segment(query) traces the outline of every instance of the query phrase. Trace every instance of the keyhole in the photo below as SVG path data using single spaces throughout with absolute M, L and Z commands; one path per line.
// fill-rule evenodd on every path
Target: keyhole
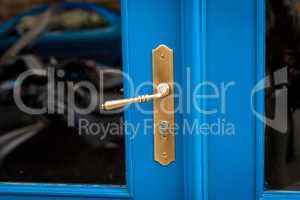
M 159 126 L 161 134 L 162 134 L 162 141 L 161 148 L 164 149 L 166 145 L 167 140 L 167 136 L 169 128 L 169 122 L 167 121 L 161 121 Z M 165 150 L 163 151 L 161 156 L 165 159 L 166 159 L 168 155 L 166 151 Z

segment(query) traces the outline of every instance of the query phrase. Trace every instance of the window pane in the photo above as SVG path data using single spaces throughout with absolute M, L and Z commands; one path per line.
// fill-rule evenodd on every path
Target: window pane
M 0 182 L 86 184 L 104 184 L 125 185 L 125 150 L 123 128 L 123 111 L 108 113 L 99 109 L 100 103 L 107 99 L 118 99 L 123 97 L 120 2 L 116 0 L 107 1 L 99 0 L 89 0 L 79 3 L 75 1 L 63 1 L 35 0 L 2 0 L 0 10 L 0 111 L 1 115 L 0 126 Z M 19 83 L 22 83 L 18 92 L 19 100 L 12 95 Z M 17 80 L 27 71 L 31 73 L 22 80 Z M 20 16 L 20 20 L 15 20 L 14 16 Z M 38 112 L 42 107 L 47 109 Z M 31 110 L 25 109 L 28 106 Z
M 265 170 L 266 178 L 266 185 L 268 189 L 291 190 L 300 190 L 300 98 L 300 56 L 300 2 L 293 0 L 267 0 L 267 20 L 266 51 L 266 74 L 269 79 L 270 87 L 266 89 L 266 111 L 267 117 L 273 119 L 274 123 L 266 127 L 266 166 Z

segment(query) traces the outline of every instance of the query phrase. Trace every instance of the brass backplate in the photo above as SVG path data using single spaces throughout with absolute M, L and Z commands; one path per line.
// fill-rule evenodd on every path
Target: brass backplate
M 174 125 L 174 94 L 173 71 L 173 50 L 169 48 L 165 45 L 159 45 L 157 48 L 153 49 L 152 54 L 153 69 L 153 73 L 154 93 L 157 93 L 157 88 L 158 84 L 163 83 L 168 83 L 170 87 L 170 95 L 166 97 L 159 99 L 154 99 L 154 106 L 153 110 L 154 114 L 154 156 L 156 161 L 165 166 L 168 165 L 175 160 L 175 148 Z

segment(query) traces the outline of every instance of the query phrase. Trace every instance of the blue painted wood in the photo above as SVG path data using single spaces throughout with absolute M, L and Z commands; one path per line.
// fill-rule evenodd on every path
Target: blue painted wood
M 195 121 L 200 124 L 206 122 L 206 116 L 202 115 L 193 108 L 193 90 L 197 85 L 197 84 L 206 80 L 206 69 L 205 64 L 206 60 L 205 53 L 206 39 L 205 41 L 206 33 L 206 1 L 191 0 L 189 1 L 182 1 L 182 50 L 183 66 L 182 71 L 184 83 L 183 82 L 184 90 L 185 91 L 189 92 L 189 98 L 184 99 L 184 123 L 192 125 Z M 196 200 L 206 199 L 206 166 L 205 164 L 207 159 L 205 150 L 206 138 L 202 136 L 200 132 L 197 129 L 190 133 L 185 133 L 183 138 L 184 146 L 184 178 L 185 194 L 184 199 L 189 200 Z M 206 102 L 199 99 L 197 102 L 202 108 L 206 107 Z
M 260 198 L 260 200 L 286 200 L 284 199 L 289 200 L 299 200 L 300 198 L 300 193 L 298 192 L 290 192 L 274 191 L 267 191 L 269 192 L 264 192 Z
M 151 112 L 150 114 L 142 114 L 134 105 L 125 112 L 126 122 L 135 125 L 139 128 L 137 134 L 127 129 L 126 136 L 126 163 L 127 185 L 125 188 L 109 186 L 88 186 L 80 185 L 76 186 L 68 185 L 45 185 L 37 184 L 33 185 L 19 184 L 0 184 L 0 200 L 38 200 L 59 199 L 63 200 L 76 199 L 84 200 L 89 199 L 133 199 L 140 200 L 165 199 L 180 200 L 184 199 L 183 194 L 183 169 L 182 138 L 181 134 L 177 134 L 175 139 L 176 143 L 176 161 L 170 165 L 165 167 L 154 161 L 153 136 L 153 129 L 145 126 L 144 120 L 148 119 L 148 126 L 152 126 L 151 120 L 154 119 L 151 111 L 153 104 L 151 103 L 141 105 L 140 107 Z M 181 68 L 182 70 L 181 53 L 181 15 L 180 0 L 147 0 L 143 1 L 131 0 L 124 0 L 122 3 L 122 26 L 123 42 L 124 70 L 133 79 L 134 86 L 128 81 L 124 81 L 125 85 L 125 96 L 130 97 L 137 94 L 131 93 L 131 89 L 135 89 L 140 84 L 146 81 L 152 84 L 152 49 L 163 43 L 174 49 L 174 69 L 175 81 L 180 83 L 182 80 Z M 152 93 L 152 86 L 148 85 L 137 93 Z M 181 124 L 183 115 L 175 114 L 175 123 Z M 180 103 L 176 99 L 175 104 Z
M 57 200 L 58 198 L 59 197 L 43 196 L 1 196 L 1 200 L 3 199 L 4 200 Z M 112 197 L 108 198 L 87 198 L 77 197 L 72 196 L 72 197 L 59 198 L 59 200 L 61 199 L 66 200 L 108 200 L 112 199 L 117 200 L 122 200 L 124 199 Z
M 125 71 L 128 75 L 130 72 L 129 54 L 128 49 L 130 48 L 130 44 L 128 38 L 129 29 L 128 12 L 129 12 L 128 8 L 127 1 L 121 0 L 121 4 L 122 26 L 122 51 L 123 71 Z M 130 134 L 127 133 L 127 130 L 124 131 L 126 132 L 125 139 L 125 144 L 126 152 L 125 156 L 126 164 L 126 178 L 127 186 L 128 190 L 131 195 L 133 194 L 133 175 L 132 154 L 132 141 L 130 138 Z M 125 92 L 124 97 L 126 98 L 130 96 L 129 91 L 131 90 L 130 86 L 126 80 L 125 79 L 123 83 Z M 124 113 L 124 116 L 127 121 L 131 122 L 132 120 L 131 110 L 127 109 Z
M 24 185 L 16 184 L 2 184 L 0 188 L 0 199 L 2 200 L 2 195 L 23 196 L 42 196 L 65 197 L 69 197 L 96 198 L 102 197 L 108 198 L 110 197 L 127 199 L 131 197 L 129 192 L 126 187 L 108 186 L 86 186 L 88 185 L 83 186 L 77 185 L 78 186 L 64 185 L 57 185 L 35 184 L 22 184 Z
M 202 61 L 198 62 L 207 70 L 202 69 L 199 73 L 207 73 L 204 75 L 200 75 L 203 79 L 217 83 L 224 81 L 236 81 L 236 86 L 227 100 L 227 111 L 224 115 L 210 116 L 206 119 L 209 123 L 213 123 L 217 118 L 222 117 L 236 124 L 236 135 L 230 138 L 215 136 L 208 136 L 206 145 L 206 140 L 202 138 L 203 144 L 202 154 L 198 153 L 199 158 L 208 159 L 202 167 L 204 171 L 202 178 L 202 182 L 203 199 L 227 199 L 236 200 L 243 199 L 278 200 L 287 199 L 300 200 L 300 192 L 290 191 L 265 191 L 264 184 L 264 124 L 260 121 L 256 119 L 251 110 L 250 98 L 251 90 L 256 83 L 264 78 L 265 62 L 265 45 L 266 11 L 265 0 L 259 0 L 255 1 L 251 0 L 243 1 L 232 0 L 228 1 L 214 0 L 206 1 L 202 0 L 202 4 L 207 6 L 205 12 L 201 12 L 201 22 L 205 24 L 206 36 L 200 39 L 200 43 L 202 54 Z M 254 99 L 255 109 L 258 113 L 264 114 L 264 92 L 262 91 L 256 95 Z M 204 108 L 217 106 L 214 102 L 208 101 L 204 106 Z M 201 36 L 203 28 L 195 31 Z M 198 41 L 197 36 L 193 35 L 194 41 Z M 197 7 L 197 2 L 192 3 Z M 207 20 L 204 23 L 203 18 Z M 200 11 L 193 11 L 196 13 Z
M 220 112 L 207 116 L 207 122 L 211 124 L 223 119 L 235 125 L 235 136 L 207 135 L 207 155 L 206 169 L 207 177 L 205 182 L 207 191 L 206 199 L 215 200 L 221 199 L 240 200 L 251 200 L 255 199 L 255 144 L 256 140 L 255 135 L 256 128 L 255 123 L 255 119 L 251 112 L 250 101 L 251 90 L 255 83 L 256 79 L 256 55 L 257 51 L 256 46 L 256 27 L 257 9 L 256 5 L 257 1 L 251 0 L 229 0 L 225 1 L 221 0 L 210 0 L 206 2 L 206 19 L 205 56 L 206 80 L 210 81 L 218 85 L 224 82 L 225 84 L 233 81 L 234 83 L 227 94 L 226 101 L 226 110 L 224 114 Z M 218 108 L 220 102 L 208 101 L 207 108 Z
M 142 1 L 128 0 L 126 1 L 128 25 L 127 33 L 128 46 L 127 53 L 128 71 L 134 81 L 134 86 L 128 86 L 135 89 L 141 84 L 148 81 L 146 86 L 141 89 L 138 93 L 152 93 L 152 76 L 152 49 L 157 47 L 160 44 L 165 44 L 174 50 L 174 68 L 175 81 L 181 81 L 181 57 L 180 28 L 180 0 L 148 0 Z M 181 135 L 177 134 L 175 139 L 176 147 L 175 155 L 177 159 L 171 165 L 164 167 L 158 163 L 153 161 L 154 152 L 153 145 L 153 129 L 148 127 L 153 123 L 152 103 L 137 105 L 140 109 L 146 110 L 149 114 L 143 114 L 134 106 L 130 106 L 130 121 L 134 124 L 141 124 L 140 130 L 134 140 L 130 140 L 132 144 L 131 149 L 131 164 L 133 168 L 132 181 L 132 190 L 134 199 L 164 199 L 183 200 L 182 151 L 182 140 Z M 180 124 L 181 120 L 181 115 L 175 114 L 175 123 Z M 138 94 L 130 94 L 128 91 L 127 96 L 132 96 Z M 175 100 L 175 105 L 179 102 Z M 148 125 L 143 125 L 146 121 Z
M 265 74 L 264 75 L 265 67 L 265 46 L 266 24 L 266 0 L 257 1 L 257 40 L 257 64 L 256 73 L 257 75 L 256 82 L 258 82 L 264 78 Z M 263 195 L 265 189 L 264 186 L 265 182 L 264 179 L 264 165 L 265 155 L 264 151 L 265 145 L 264 133 L 265 129 L 264 123 L 257 119 L 256 121 L 256 199 L 260 199 Z M 256 111 L 261 114 L 265 113 L 264 112 L 264 91 L 261 91 L 256 98 Z
M 182 2 L 183 22 L 182 32 L 183 38 L 183 71 L 190 66 L 192 85 L 205 80 L 215 83 L 220 83 L 224 81 L 235 81 L 236 85 L 227 100 L 227 113 L 206 117 L 194 111 L 190 115 L 186 115 L 188 120 L 198 119 L 203 123 L 212 123 L 220 117 L 233 122 L 236 126 L 236 135 L 232 137 L 209 136 L 203 137 L 190 136 L 184 138 L 185 174 L 185 199 L 208 199 L 212 200 L 225 199 L 237 200 L 246 199 L 252 200 L 256 199 L 265 200 L 300 199 L 300 192 L 286 191 L 265 191 L 264 184 L 264 124 L 255 118 L 251 110 L 251 90 L 257 82 L 264 78 L 265 62 L 265 20 L 266 11 L 265 0 L 247 0 L 243 1 L 233 0 L 226 1 L 218 0 L 209 0 L 195 1 L 191 0 Z M 264 114 L 264 92 L 262 91 L 255 96 L 254 100 L 255 110 L 259 113 Z M 216 102 L 200 102 L 204 109 L 215 107 Z

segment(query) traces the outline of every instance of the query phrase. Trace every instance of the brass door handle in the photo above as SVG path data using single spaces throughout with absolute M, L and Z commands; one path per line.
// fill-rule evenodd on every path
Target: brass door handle
M 175 142 L 174 125 L 175 127 L 174 118 L 174 81 L 173 74 L 174 76 L 173 67 L 173 51 L 174 50 L 163 44 L 152 50 L 152 68 L 153 88 L 154 94 L 148 94 L 140 96 L 133 98 L 116 100 L 108 101 L 101 105 L 102 110 L 111 110 L 121 108 L 130 104 L 135 103 L 140 103 L 147 102 L 153 99 L 153 122 L 154 144 L 154 160 L 165 167 L 175 161 Z
M 170 88 L 168 84 L 166 83 L 159 83 L 157 87 L 157 93 L 149 95 L 142 95 L 134 98 L 115 100 L 107 101 L 103 104 L 101 105 L 101 109 L 106 110 L 112 110 L 121 108 L 133 103 L 142 103 L 147 102 L 154 99 L 159 99 L 168 96 L 170 93 Z

